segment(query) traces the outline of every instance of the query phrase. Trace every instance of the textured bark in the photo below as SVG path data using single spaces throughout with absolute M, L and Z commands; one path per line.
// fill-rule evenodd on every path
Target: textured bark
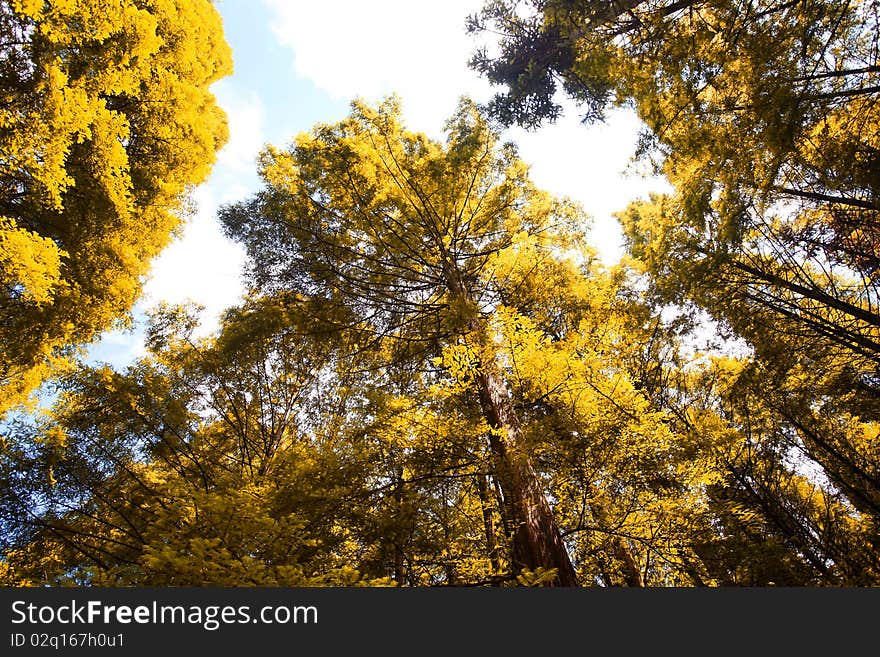
M 575 587 L 579 585 L 576 573 L 564 545 L 562 537 L 524 444 L 524 436 L 502 375 L 495 364 L 494 349 L 484 321 L 478 316 L 477 307 L 460 271 L 445 251 L 443 270 L 446 284 L 455 305 L 471 316 L 464 321 L 465 333 L 475 340 L 480 353 L 479 374 L 476 381 L 482 413 L 490 428 L 489 443 L 495 462 L 497 477 L 511 521 L 512 558 L 515 572 L 525 569 L 534 570 L 540 568 L 557 570 L 552 586 Z
M 493 575 L 497 575 L 501 573 L 501 564 L 499 556 L 499 547 L 497 541 L 495 523 L 492 510 L 488 488 L 487 477 L 485 474 L 479 474 L 476 479 L 481 505 L 487 548 Z
M 483 364 L 483 371 L 479 378 L 479 391 L 482 410 L 491 430 L 489 440 L 491 449 L 496 461 L 499 481 L 513 517 L 512 537 L 514 565 L 517 570 L 543 568 L 557 570 L 553 585 L 572 587 L 579 585 L 576 573 L 568 555 L 537 475 L 524 448 L 522 431 L 502 379 L 490 364 Z

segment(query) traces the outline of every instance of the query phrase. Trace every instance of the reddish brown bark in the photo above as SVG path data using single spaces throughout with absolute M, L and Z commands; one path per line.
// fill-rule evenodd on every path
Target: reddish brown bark
M 513 558 L 517 570 L 555 569 L 557 574 L 551 585 L 557 586 L 574 587 L 579 585 L 576 573 L 564 545 L 561 535 L 528 454 L 524 448 L 522 431 L 502 379 L 492 366 L 483 364 L 484 371 L 479 377 L 479 390 L 481 406 L 486 420 L 492 430 L 489 437 L 490 447 L 495 458 L 499 481 L 514 524 L 512 528 Z

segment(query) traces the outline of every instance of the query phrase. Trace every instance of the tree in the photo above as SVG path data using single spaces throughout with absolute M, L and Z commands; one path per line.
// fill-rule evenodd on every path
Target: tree
M 701 308 L 751 347 L 770 388 L 778 384 L 787 397 L 771 395 L 795 443 L 865 513 L 876 514 L 878 463 L 869 439 L 877 421 L 876 384 L 880 354 L 876 248 L 880 207 L 878 17 L 870 2 L 740 2 L 736 0 L 677 2 L 531 2 L 532 14 L 511 2 L 492 3 L 471 23 L 474 30 L 494 28 L 503 33 L 500 57 L 476 56 L 473 64 L 493 81 L 509 86 L 490 107 L 502 120 L 533 125 L 558 113 L 552 97 L 559 84 L 586 108 L 586 120 L 597 120 L 609 105 L 632 104 L 647 127 L 642 147 L 674 186 L 675 193 L 635 203 L 621 215 L 630 251 L 650 278 L 657 303 Z
M 661 211 L 670 198 L 629 208 L 631 249 L 642 257 L 606 269 L 585 244 L 585 219 L 577 207 L 536 190 L 511 145 L 502 145 L 476 106 L 463 100 L 441 144 L 405 130 L 394 98 L 376 107 L 354 102 L 350 117 L 302 135 L 287 149 L 267 148 L 261 158 L 262 191 L 220 211 L 226 230 L 248 248 L 251 295 L 226 313 L 218 335 L 195 339 L 196 318 L 186 309 L 161 308 L 148 326 L 148 355 L 124 371 L 84 365 L 61 380 L 57 405 L 44 417 L 7 423 L 0 435 L 0 580 L 11 584 L 202 585 L 601 585 L 605 586 L 872 585 L 878 581 L 876 403 L 847 347 L 823 335 L 801 333 L 800 320 L 735 294 L 732 300 L 688 294 L 753 342 L 741 357 L 695 351 L 693 308 L 678 296 L 676 277 L 658 275 L 661 265 L 689 275 L 696 291 L 715 274 L 696 263 L 667 257 L 694 235 Z M 798 350 L 806 334 L 814 351 Z
M 217 150 L 227 139 L 225 119 L 208 87 L 231 71 L 231 53 L 223 37 L 219 15 L 209 1 L 156 0 L 112 3 L 86 0 L 57 4 L 21 0 L 0 3 L 0 97 L 0 197 L 0 415 L 21 402 L 53 372 L 57 372 L 79 346 L 127 316 L 151 260 L 165 246 L 178 225 L 188 189 L 206 178 Z
M 485 436 L 486 422 L 473 390 L 473 356 L 465 343 L 446 344 L 441 357 L 443 377 L 381 373 L 389 364 L 386 351 L 361 347 L 360 336 L 327 323 L 326 304 L 281 291 L 277 296 L 253 298 L 227 313 L 218 337 L 196 340 L 191 335 L 196 319 L 181 309 L 156 313 L 148 333 L 151 354 L 124 372 L 86 366 L 67 378 L 51 418 L 4 432 L 1 509 L 4 582 L 12 584 L 197 585 L 316 585 L 337 584 L 465 585 L 544 582 L 541 573 L 513 573 L 512 519 Z M 610 586 L 871 584 L 877 572 L 871 522 L 835 493 L 792 471 L 784 420 L 753 382 L 749 364 L 724 358 L 698 368 L 675 364 L 675 340 L 626 285 L 625 269 L 609 277 L 597 267 L 587 276 L 571 262 L 538 257 L 522 244 L 519 254 L 500 254 L 493 273 L 510 284 L 503 305 L 487 316 L 534 465 L 556 502 L 553 514 L 576 561 L 579 580 Z
M 346 426 L 359 418 L 357 386 L 346 386 L 345 371 L 335 376 L 335 354 L 345 346 L 317 335 L 297 304 L 287 308 L 277 299 L 253 299 L 228 314 L 218 337 L 198 340 L 191 336 L 197 318 L 186 309 L 167 308 L 155 314 L 149 330 L 149 355 L 121 373 L 104 366 L 82 367 L 62 381 L 62 392 L 51 415 L 6 433 L 2 464 L 4 484 L 2 500 L 5 582 L 38 585 L 353 585 L 365 580 L 360 571 L 363 528 L 373 524 L 370 509 L 382 495 L 370 486 L 385 462 L 367 440 L 352 446 Z M 387 580 L 378 576 L 367 581 L 380 585 Z M 312 399 L 320 392 L 322 403 L 317 408 Z
M 538 237 L 547 248 L 565 248 L 564 228 L 578 218 L 576 210 L 537 191 L 527 180 L 526 168 L 509 145 L 502 146 L 472 103 L 464 102 L 447 124 L 448 138 L 445 146 L 403 129 L 396 102 L 391 99 L 376 109 L 355 102 L 351 116 L 336 125 L 319 125 L 311 135 L 301 135 L 289 152 L 271 148 L 262 156 L 261 173 L 267 185 L 253 200 L 225 208 L 220 217 L 229 235 L 244 244 L 250 256 L 252 281 L 263 290 L 284 289 L 320 299 L 329 306 L 344 309 L 348 324 L 365 335 L 365 339 L 387 343 L 391 360 L 424 368 L 447 344 L 460 342 L 472 351 L 474 374 L 471 389 L 480 406 L 501 487 L 512 514 L 516 568 L 556 570 L 556 584 L 574 586 L 577 579 L 523 440 L 522 429 L 497 357 L 497 351 L 486 317 L 499 300 L 499 285 L 491 270 L 492 257 L 521 240 Z
M 743 295 L 857 352 L 876 353 L 877 297 L 874 281 L 878 202 L 878 110 L 877 17 L 867 2 L 830 3 L 822 2 L 768 3 L 766 8 L 736 1 L 688 2 L 535 3 L 533 16 L 517 10 L 518 3 L 493 2 L 471 23 L 474 30 L 496 27 L 503 33 L 502 55 L 494 59 L 479 53 L 472 64 L 493 81 L 510 87 L 490 104 L 500 119 L 533 125 L 559 112 L 551 98 L 558 82 L 588 109 L 586 120 L 597 120 L 609 104 L 633 104 L 646 125 L 645 149 L 655 145 L 660 167 L 677 191 L 651 212 L 655 230 L 628 220 L 634 250 L 653 267 L 655 256 L 667 264 L 654 267 L 666 281 L 678 280 L 680 294 L 694 287 L 683 280 L 713 277 L 703 289 L 720 291 L 733 278 Z M 668 275 L 668 270 L 693 262 L 690 274 Z M 532 85 L 537 76 L 547 84 Z

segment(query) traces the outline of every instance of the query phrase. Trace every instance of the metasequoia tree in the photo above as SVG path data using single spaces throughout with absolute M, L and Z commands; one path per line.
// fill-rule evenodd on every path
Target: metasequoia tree
M 370 490 L 386 465 L 380 449 L 370 441 L 349 442 L 349 423 L 360 421 L 358 388 L 335 374 L 334 356 L 346 345 L 313 330 L 297 305 L 271 299 L 252 299 L 228 314 L 217 337 L 193 339 L 194 316 L 184 309 L 164 309 L 155 315 L 148 331 L 149 355 L 120 373 L 106 366 L 82 367 L 61 381 L 61 392 L 53 411 L 30 425 L 18 423 L 5 430 L 0 473 L 5 484 L 0 499 L 3 557 L 0 568 L 4 583 L 18 585 L 352 585 L 364 582 L 359 567 L 373 546 L 366 544 L 370 526 L 382 526 L 370 509 L 380 505 L 383 490 Z M 374 584 L 386 583 L 382 576 L 368 580 Z
M 313 320 L 318 310 L 310 301 L 283 293 L 272 297 L 252 298 L 228 312 L 217 337 L 193 339 L 194 316 L 184 309 L 162 309 L 148 327 L 149 354 L 124 371 L 84 366 L 64 378 L 53 411 L 35 422 L 9 423 L 3 434 L 0 506 L 0 579 L 11 585 L 377 585 L 496 584 L 510 581 L 507 537 L 498 522 L 498 499 L 488 478 L 483 437 L 486 423 L 474 422 L 470 410 L 413 393 L 405 375 L 377 389 L 373 374 L 383 354 L 359 347 L 335 328 Z
M 27 399 L 28 395 L 80 345 L 127 316 L 152 258 L 166 245 L 179 222 L 187 189 L 206 178 L 216 152 L 227 139 L 225 119 L 208 87 L 231 71 L 231 57 L 215 7 L 207 0 L 152 0 L 109 3 L 97 0 L 51 3 L 28 0 L 0 2 L 0 288 L 0 414 Z
M 768 310 L 791 333 L 831 342 L 850 352 L 863 371 L 876 370 L 878 314 L 875 283 L 878 189 L 880 67 L 878 63 L 878 16 L 872 3 L 695 1 L 678 2 L 492 2 L 471 24 L 473 30 L 496 28 L 503 34 L 501 57 L 478 54 L 472 63 L 491 80 L 510 88 L 495 98 L 489 108 L 504 121 L 534 125 L 559 113 L 552 96 L 559 84 L 587 109 L 586 120 L 598 120 L 609 105 L 632 104 L 646 125 L 643 147 L 674 186 L 675 194 L 637 205 L 624 217 L 632 252 L 645 262 L 667 299 L 691 296 L 750 338 L 752 317 Z
M 624 217 L 633 252 L 649 266 L 667 297 L 690 295 L 733 324 L 749 338 L 748 318 L 765 307 L 784 324 L 792 319 L 803 334 L 837 343 L 868 368 L 876 368 L 878 320 L 875 287 L 878 196 L 880 192 L 877 100 L 880 95 L 878 56 L 878 16 L 872 3 L 695 1 L 679 2 L 530 2 L 531 14 L 515 2 L 493 2 L 473 21 L 472 29 L 498 28 L 503 34 L 501 57 L 475 56 L 473 64 L 492 81 L 509 86 L 489 106 L 502 120 L 534 125 L 559 113 L 552 97 L 558 83 L 587 109 L 586 120 L 598 120 L 609 105 L 632 104 L 647 127 L 643 146 L 677 190 L 674 195 L 637 205 Z
M 4 428 L 1 466 L 2 581 L 15 584 L 198 585 L 320 585 L 324 584 L 491 585 L 546 583 L 548 573 L 517 571 L 515 514 L 487 434 L 489 428 L 478 391 L 482 345 L 462 334 L 433 348 L 376 337 L 376 326 L 356 320 L 345 305 L 283 289 L 228 311 L 217 337 L 193 339 L 194 317 L 173 308 L 157 313 L 148 330 L 149 355 L 123 372 L 87 366 L 64 379 L 52 414 L 29 427 L 24 422 Z M 775 396 L 760 389 L 761 372 L 747 360 L 718 358 L 699 364 L 680 359 L 677 340 L 630 284 L 633 273 L 623 266 L 607 273 L 582 250 L 576 260 L 547 249 L 544 236 L 522 235 L 489 259 L 499 301 L 481 316 L 532 464 L 554 504 L 553 514 L 582 582 L 606 586 L 871 584 L 878 578 L 871 521 L 843 496 L 798 473 L 789 458 L 790 437 Z M 839 432 L 855 434 L 861 427 L 838 413 L 826 420 Z
M 474 391 L 476 346 L 463 340 L 445 345 L 439 358 L 443 373 L 411 371 L 390 361 L 386 350 L 363 347 L 366 332 L 338 330 L 339 320 L 322 301 L 280 291 L 230 310 L 217 337 L 194 339 L 194 317 L 174 308 L 157 313 L 148 331 L 149 355 L 122 373 L 106 367 L 84 367 L 63 380 L 62 392 L 51 414 L 30 427 L 23 423 L 5 427 L 1 465 L 2 580 L 8 584 L 197 585 L 487 585 L 545 583 L 543 573 L 512 573 L 513 516 L 492 460 L 483 409 Z M 637 296 L 621 287 L 621 278 L 594 271 L 587 277 L 569 262 L 539 257 L 523 242 L 518 250 L 499 253 L 492 271 L 509 283 L 504 302 L 486 317 L 535 468 L 555 500 L 554 516 L 576 561 L 579 581 L 607 586 L 864 584 L 876 581 L 877 563 L 870 545 L 871 526 L 846 500 L 797 474 L 787 462 L 785 429 L 760 390 L 750 390 L 747 363 L 724 358 L 701 368 L 680 368 L 668 351 L 676 346 Z
M 831 482 L 812 464 L 805 468 L 804 451 L 788 415 L 780 412 L 780 401 L 786 398 L 798 405 L 804 397 L 796 389 L 804 385 L 803 377 L 792 374 L 790 381 L 771 380 L 759 360 L 715 356 L 684 368 L 665 368 L 663 385 L 650 384 L 649 395 L 660 408 L 665 408 L 671 425 L 683 438 L 680 445 L 703 453 L 704 497 L 707 512 L 690 520 L 689 551 L 679 554 L 693 583 L 700 585 L 870 585 L 878 580 L 876 515 L 851 493 L 853 488 Z M 829 406 L 822 432 L 833 441 L 848 433 L 850 440 L 857 436 L 864 455 L 870 453 L 871 426 Z M 828 428 L 835 427 L 837 437 Z
M 552 96 L 559 84 L 587 109 L 585 120 L 600 120 L 608 105 L 633 105 L 646 126 L 642 149 L 657 158 L 657 165 L 675 187 L 675 195 L 636 206 L 626 220 L 633 251 L 650 266 L 670 294 L 693 294 L 703 303 L 719 306 L 730 296 L 739 307 L 715 315 L 742 316 L 745 305 L 769 307 L 780 319 L 794 319 L 808 332 L 852 350 L 857 358 L 876 358 L 878 318 L 874 283 L 880 184 L 878 17 L 871 2 L 741 2 L 737 0 L 689 0 L 682 2 L 494 2 L 472 21 L 472 30 L 496 28 L 502 32 L 502 55 L 493 59 L 482 53 L 472 63 L 491 80 L 510 89 L 496 96 L 489 108 L 504 121 L 534 125 L 559 113 Z
M 225 208 L 220 215 L 228 234 L 245 245 L 250 256 L 250 273 L 256 287 L 265 290 L 285 289 L 315 298 L 332 308 L 367 341 L 382 341 L 390 361 L 429 364 L 427 357 L 437 357 L 444 345 L 460 342 L 469 345 L 474 373 L 471 390 L 478 401 L 504 498 L 512 516 L 515 569 L 555 571 L 555 585 L 576 586 L 577 579 L 523 437 L 521 424 L 498 358 L 498 346 L 486 318 L 499 301 L 501 282 L 492 273 L 493 256 L 527 238 L 539 239 L 546 248 L 565 249 L 567 227 L 579 219 L 576 209 L 539 192 L 528 180 L 526 168 L 509 145 L 502 145 L 471 102 L 464 102 L 448 123 L 445 145 L 403 129 L 396 101 L 390 100 L 375 109 L 355 102 L 351 116 L 335 125 L 320 125 L 310 134 L 300 136 L 289 150 L 270 148 L 262 155 L 261 173 L 266 185 L 252 200 Z
M 559 114 L 552 95 L 561 87 L 582 105 L 586 120 L 598 120 L 610 105 L 632 105 L 646 126 L 641 149 L 674 186 L 674 193 L 635 203 L 621 214 L 630 252 L 650 278 L 657 303 L 701 308 L 751 346 L 768 389 L 786 392 L 769 396 L 792 447 L 821 465 L 826 475 L 860 510 L 875 517 L 880 469 L 875 442 L 880 348 L 876 254 L 880 206 L 880 76 L 877 4 L 865 1 L 744 2 L 739 0 L 551 2 L 492 2 L 471 22 L 473 30 L 492 29 L 503 34 L 499 57 L 478 54 L 472 63 L 491 80 L 509 87 L 492 101 L 489 109 L 503 121 L 535 125 Z

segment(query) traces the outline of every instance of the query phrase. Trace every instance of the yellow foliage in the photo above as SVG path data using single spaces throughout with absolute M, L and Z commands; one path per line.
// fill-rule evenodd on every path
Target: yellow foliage
M 209 84 L 231 72 L 231 57 L 217 12 L 209 0 L 149 0 L 145 2 L 86 0 L 47 3 L 16 0 L 0 19 L 2 32 L 28 42 L 16 51 L 23 77 L 6 76 L 0 89 L 0 185 L 11 200 L 0 222 L 0 414 L 19 403 L 75 349 L 128 313 L 152 258 L 167 244 L 189 187 L 204 180 L 227 135 L 225 118 L 209 90 Z
M 10 295 L 22 302 L 30 302 L 37 305 L 50 303 L 54 296 L 54 290 L 61 282 L 61 260 L 66 254 L 50 239 L 16 226 L 12 219 L 0 216 L 0 276 Z

